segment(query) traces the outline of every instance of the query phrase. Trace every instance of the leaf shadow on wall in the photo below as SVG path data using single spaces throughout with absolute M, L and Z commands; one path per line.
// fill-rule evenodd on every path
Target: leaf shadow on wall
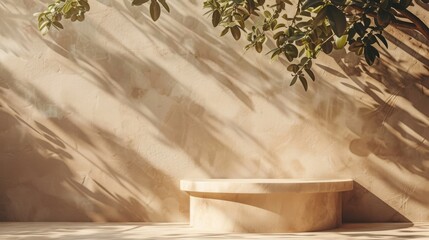
M 141 190 L 151 196 L 153 202 L 162 201 L 157 194 L 161 194 L 163 198 L 181 198 L 176 184 L 161 171 L 150 165 L 138 154 L 125 146 L 118 138 L 102 128 L 89 128 L 66 117 L 60 118 L 48 118 L 45 124 L 35 121 L 14 109 L 15 102 L 9 102 L 9 97 L 12 92 L 24 98 L 31 89 L 33 96 L 30 100 L 36 108 L 47 104 L 56 105 L 30 85 L 23 86 L 5 69 L 0 66 L 0 91 L 2 103 L 0 118 L 1 133 L 0 138 L 2 156 L 0 160 L 1 170 L 0 193 L 0 211 L 3 221 L 149 221 L 163 218 L 162 212 L 152 208 L 151 202 L 143 202 L 135 195 L 129 194 L 121 195 L 113 189 L 123 188 L 132 193 L 137 190 Z M 112 149 L 119 159 L 127 159 L 122 164 L 129 169 L 114 168 L 104 161 L 101 156 L 97 155 L 97 148 L 102 142 Z M 94 150 L 95 156 L 88 157 L 75 145 L 78 141 L 80 146 L 85 146 Z M 115 184 L 106 186 L 97 179 L 111 179 Z M 76 162 L 88 166 L 80 168 L 76 173 L 75 166 Z M 49 129 L 46 125 L 53 126 L 55 130 Z M 94 131 L 99 137 L 94 139 Z M 164 186 L 159 188 L 160 181 Z M 167 205 L 164 209 L 169 210 Z M 91 141 L 96 140 L 96 144 Z
M 71 106 L 60 106 L 31 83 L 21 83 L 21 79 L 16 79 L 8 69 L 1 67 L 1 76 L 3 84 L 2 98 L 6 106 L 4 122 L 14 122 L 6 128 L 19 129 L 3 135 L 1 141 L 9 143 L 4 146 L 27 146 L 30 153 L 24 156 L 16 155 L 24 152 L 18 149 L 11 150 L 10 158 L 2 160 L 5 181 L 2 190 L 2 211 L 6 212 L 4 220 L 27 221 L 164 221 L 169 219 L 168 214 L 161 212 L 171 209 L 186 216 L 188 211 L 186 195 L 178 190 L 178 179 L 173 179 L 167 174 L 158 169 L 128 145 L 126 139 L 120 139 L 105 126 L 96 126 L 81 120 L 76 121 L 76 110 Z M 204 110 L 196 101 L 186 96 L 170 97 L 171 91 L 187 91 L 184 87 L 174 81 L 174 77 L 166 73 L 157 72 L 161 67 L 147 59 L 143 61 L 130 52 L 126 55 L 114 53 L 94 43 L 87 42 L 84 38 L 77 39 L 65 33 L 62 45 L 45 41 L 52 50 L 74 62 L 78 62 L 86 75 L 98 80 L 94 84 L 147 119 L 162 133 L 158 140 L 173 148 L 180 147 L 195 160 L 208 176 L 222 177 L 240 170 L 243 175 L 252 176 L 259 163 L 252 164 L 240 162 L 238 154 L 212 133 L 223 124 Z M 59 117 L 48 117 L 42 121 L 34 121 L 27 115 L 21 117 L 21 106 L 8 98 L 9 94 L 14 95 L 40 113 L 46 113 L 46 107 L 55 109 Z M 222 74 L 218 74 L 221 83 L 248 107 L 252 109 L 251 99 Z M 156 99 L 165 98 L 175 105 L 162 124 L 164 115 L 157 110 Z M 143 191 L 150 196 L 123 197 L 120 193 L 115 193 L 112 186 L 105 185 L 111 181 L 130 192 Z M 144 79 L 145 83 L 127 82 L 130 72 L 150 77 Z M 112 166 L 111 159 L 106 161 L 100 146 L 111 149 L 112 157 L 119 162 Z M 23 139 L 11 141 L 9 137 L 23 133 Z M 153 117 L 140 109 L 142 103 L 152 112 Z M 78 172 L 74 169 L 76 164 L 88 165 Z M 74 41 L 81 43 L 80 48 L 75 48 Z M 156 94 L 155 98 L 147 97 L 146 93 Z M 157 209 L 152 209 L 152 205 L 162 205 Z M 153 92 L 147 91 L 147 82 Z M 268 176 L 271 172 L 261 173 Z M 88 149 L 84 154 L 81 149 Z M 92 151 L 89 157 L 88 150 Z
M 408 45 L 390 33 L 385 32 L 391 48 L 395 46 L 413 59 L 414 63 L 399 61 L 387 51 L 383 49 L 381 60 L 377 61 L 372 67 L 366 65 L 363 59 L 351 53 L 338 52 L 332 55 L 338 65 L 348 76 L 351 82 L 342 82 L 344 86 L 353 90 L 360 95 L 364 94 L 372 100 L 357 109 L 359 117 L 367 120 L 362 124 L 356 124 L 351 118 L 348 127 L 357 137 L 350 142 L 349 147 L 351 153 L 363 160 L 359 165 L 365 173 L 356 180 L 357 189 L 347 195 L 344 206 L 347 211 L 352 212 L 356 211 L 369 212 L 361 207 L 365 206 L 356 202 L 374 202 L 370 208 L 378 205 L 379 200 L 386 201 L 384 208 L 376 211 L 384 213 L 373 219 L 377 221 L 409 221 L 404 215 L 413 214 L 416 218 L 416 212 L 406 207 L 409 202 L 423 206 L 427 206 L 428 202 L 429 166 L 427 162 L 429 158 L 429 146 L 428 142 L 429 134 L 429 110 L 428 106 L 429 98 L 427 92 L 429 88 L 429 59 L 427 55 L 429 42 L 416 33 L 400 32 L 396 29 L 396 35 L 402 35 L 402 39 L 411 37 Z M 388 197 L 384 194 L 383 199 L 370 192 L 372 182 L 377 182 L 398 193 L 395 197 Z M 354 218 L 355 214 L 347 214 L 346 220 L 358 222 L 364 219 Z M 368 176 L 377 176 L 373 180 Z M 374 195 L 367 199 L 367 194 Z M 420 67 L 420 71 L 416 71 L 416 67 Z M 393 206 L 392 211 L 386 211 Z
M 243 131 L 239 125 L 233 121 L 227 122 L 221 120 L 198 103 L 189 87 L 178 81 L 170 72 L 176 70 L 167 68 L 143 56 L 138 56 L 109 33 L 99 28 L 98 33 L 116 45 L 122 46 L 126 49 L 124 53 L 114 52 L 108 48 L 104 48 L 88 40 L 82 40 L 88 44 L 86 49 L 99 49 L 107 58 L 98 60 L 81 49 L 73 53 L 73 58 L 91 77 L 97 79 L 96 85 L 131 108 L 138 114 L 149 120 L 151 124 L 160 130 L 162 134 L 158 139 L 171 147 L 179 147 L 183 150 L 211 177 L 222 177 L 243 172 L 244 176 L 251 177 L 257 167 L 257 163 L 250 162 L 244 163 L 237 153 L 215 134 L 226 126 L 256 144 L 264 153 L 267 159 L 277 158 L 260 144 L 257 139 Z M 124 9 L 122 5 L 113 6 L 126 17 L 130 18 L 128 10 L 133 12 L 132 17 L 139 18 L 135 15 L 144 14 L 144 22 L 141 26 L 130 20 L 135 27 L 149 38 L 152 43 L 163 43 L 169 48 L 158 50 L 167 57 L 173 57 L 177 59 L 186 61 L 203 73 L 213 75 L 215 80 L 229 91 L 233 97 L 242 102 L 252 112 L 254 105 L 249 95 L 233 82 L 244 81 L 240 79 L 235 80 L 233 76 L 238 74 L 238 70 L 231 65 L 238 59 L 247 65 L 251 75 L 254 70 L 266 78 L 269 77 L 227 45 L 221 50 L 222 54 L 213 55 L 210 51 L 203 51 L 203 49 L 213 49 L 222 44 L 221 40 L 215 38 L 202 31 L 201 37 L 194 37 L 196 50 L 187 48 L 181 42 L 183 38 L 183 32 L 170 23 L 166 30 L 162 30 L 156 25 L 148 20 L 144 9 L 134 8 Z M 71 35 L 59 35 L 56 44 L 46 42 L 53 50 L 62 49 L 59 53 L 69 57 L 74 43 L 79 43 L 85 36 L 71 30 Z M 200 20 L 176 12 L 174 18 L 179 27 L 185 22 L 193 22 L 199 29 L 203 25 Z M 172 105 L 167 113 L 163 112 L 166 107 L 160 110 L 157 101 Z M 223 66 L 222 72 L 217 71 L 219 66 Z M 96 73 L 94 69 L 100 70 L 103 74 Z M 274 173 L 262 172 L 267 176 Z M 285 172 L 275 172 L 276 176 Z M 251 89 L 260 91 L 256 86 Z M 149 110 L 151 114 L 147 114 L 144 110 Z M 210 66 L 207 62 L 216 63 Z
M 61 118 L 50 118 L 37 122 L 21 117 L 16 125 L 33 133 L 26 141 L 33 143 L 43 139 L 43 144 L 31 145 L 32 152 L 44 152 L 33 161 L 29 156 L 19 161 L 31 162 L 34 169 L 60 166 L 44 173 L 39 173 L 51 182 L 53 191 L 45 194 L 43 182 L 31 193 L 43 199 L 53 196 L 56 200 L 42 201 L 23 211 L 24 215 L 13 215 L 15 220 L 57 220 L 63 208 L 76 214 L 64 215 L 63 220 L 120 221 L 161 221 L 183 219 L 187 214 L 187 196 L 178 189 L 179 172 L 171 170 L 167 172 L 155 166 L 155 160 L 138 150 L 137 138 L 143 138 L 152 133 L 140 132 L 133 134 L 136 139 L 120 136 L 107 124 L 95 124 L 83 116 L 79 118 L 79 110 L 69 106 L 58 106 L 55 101 L 37 90 L 37 85 L 29 84 L 21 86 L 17 85 L 4 89 L 27 101 L 40 112 L 44 111 L 36 106 L 45 104 L 54 106 L 64 113 Z M 94 28 L 98 24 L 88 19 L 87 23 L 91 31 L 82 32 L 71 24 L 66 26 L 67 30 L 60 33 L 52 33 L 53 42 L 48 38 L 43 38 L 44 43 L 52 50 L 80 68 L 74 70 L 74 77 L 84 79 L 128 109 L 125 114 L 133 114 L 137 120 L 158 130 L 151 136 L 169 148 L 185 154 L 192 162 L 191 168 L 196 168 L 201 172 L 191 177 L 259 177 L 288 178 L 294 172 L 276 166 L 283 160 L 235 120 L 221 118 L 206 108 L 189 86 L 178 81 L 178 77 L 171 74 L 172 67 L 132 52 L 120 39 L 101 28 Z M 249 114 L 259 109 L 254 100 L 258 97 L 270 100 L 272 105 L 286 116 L 296 117 L 302 120 L 309 120 L 308 116 L 288 105 L 290 101 L 306 109 L 313 109 L 322 116 L 321 125 L 335 137 L 335 125 L 328 126 L 329 120 L 335 120 L 335 115 L 345 109 L 356 108 L 355 99 L 322 80 L 314 84 L 307 94 L 300 90 L 287 92 L 278 79 L 284 79 L 284 75 L 276 71 L 265 71 L 237 53 L 232 46 L 225 46 L 222 41 L 209 34 L 200 20 L 176 11 L 170 20 L 176 22 L 167 25 L 159 22 L 164 30 L 150 21 L 144 8 L 127 8 L 110 0 L 111 6 L 121 13 L 140 34 L 147 37 L 150 44 L 160 43 L 167 47 L 157 49 L 166 58 L 173 58 L 186 61 L 188 65 L 209 76 L 234 99 L 245 107 Z M 243 141 L 260 152 L 260 159 L 247 159 L 233 141 L 227 141 L 225 131 L 233 132 Z M 358 207 L 379 206 L 380 199 L 374 196 L 358 202 Z M 11 164 L 6 173 L 11 179 L 19 179 L 25 174 Z M 48 210 L 47 202 L 62 201 L 68 205 L 52 211 Z M 365 87 L 359 85 L 354 88 L 369 94 L 376 92 L 374 85 L 365 83 Z M 334 108 L 329 114 L 322 113 L 317 101 L 326 102 Z M 9 73 L 2 72 L 1 76 L 10 84 L 19 83 L 21 79 L 16 79 Z M 76 172 L 73 161 L 87 164 L 84 174 Z M 322 100 L 316 97 L 309 101 L 309 95 L 314 96 L 316 92 L 323 92 L 332 97 Z M 23 201 L 29 194 L 7 196 L 8 201 Z M 395 209 L 389 209 L 384 205 L 388 211 L 380 220 L 388 220 L 393 215 L 398 216 Z M 24 183 L 32 185 L 41 181 L 37 175 Z M 359 116 L 364 118 L 367 110 L 374 110 L 376 106 L 362 109 Z M 238 78 L 243 71 L 256 78 Z M 8 119 L 18 119 L 19 113 L 9 113 Z M 15 104 L 8 101 L 7 95 L 2 95 L 4 101 L 11 107 Z M 29 90 L 34 90 L 34 98 L 26 99 Z M 109 43 L 101 45 L 93 35 Z M 55 165 L 53 159 L 44 164 L 49 156 L 60 163 Z M 183 217 L 168 217 L 179 212 Z M 404 140 L 395 138 L 402 147 Z M 239 62 L 245 69 L 234 67 Z M 200 35 L 190 35 L 196 29 Z M 369 125 L 376 124 L 376 120 L 370 120 Z M 362 217 L 353 221 L 364 220 L 368 217 Z M 356 77 L 352 77 L 352 81 L 361 81 Z M 181 40 L 195 39 L 187 43 Z M 356 149 L 349 149 L 357 155 Z M 380 173 L 380 179 L 387 176 Z M 387 150 L 396 148 L 389 145 Z M 183 38 L 184 32 L 189 35 Z M 76 194 L 80 196 L 73 200 Z
M 162 30 L 151 22 L 140 20 L 140 25 L 130 21 L 142 32 L 149 32 L 154 42 L 162 42 L 169 47 L 173 54 L 177 54 L 204 73 L 214 76 L 221 86 L 225 87 L 251 111 L 255 110 L 254 96 L 269 98 L 274 106 L 286 116 L 298 116 L 302 121 L 309 117 L 286 105 L 285 97 L 302 107 L 313 107 L 316 114 L 322 115 L 321 125 L 335 137 L 335 126 L 330 121 L 343 109 L 356 108 L 358 119 L 366 119 L 362 125 L 344 125 L 358 137 L 350 142 L 349 151 L 359 158 L 367 160 L 359 164 L 374 175 L 374 182 L 381 182 L 403 195 L 394 199 L 379 198 L 370 188 L 371 182 L 359 176 L 357 187 L 347 201 L 354 202 L 355 209 L 346 209 L 346 215 L 352 211 L 363 213 L 345 220 L 354 222 L 363 221 L 409 221 L 404 215 L 406 210 L 401 209 L 402 205 L 396 203 L 408 198 L 423 205 L 428 203 L 425 197 L 428 193 L 424 188 L 417 188 L 405 180 L 390 181 L 396 177 L 395 171 L 383 169 L 377 160 L 393 163 L 402 171 L 420 176 L 426 185 L 429 174 L 423 159 L 428 159 L 427 136 L 427 124 L 423 120 L 428 118 L 427 95 L 422 94 L 422 89 L 428 88 L 427 81 L 421 81 L 429 78 L 428 74 L 413 74 L 405 72 L 401 63 L 393 64 L 378 62 L 373 71 L 365 67 L 358 69 L 356 59 L 346 55 L 346 60 L 355 62 L 342 63 L 338 60 L 340 67 L 352 81 L 343 84 L 371 97 L 376 104 L 356 104 L 355 98 L 340 91 L 328 83 L 318 83 L 307 93 L 323 92 L 332 97 L 321 101 L 335 107 L 326 113 L 316 99 L 311 101 L 302 93 L 287 93 L 276 81 L 264 87 L 260 82 L 285 77 L 277 72 L 263 72 L 256 66 L 238 54 L 230 47 L 223 46 L 219 40 L 201 30 L 201 41 L 197 36 L 194 44 L 197 50 L 184 47 L 181 42 L 171 42 L 166 39 L 183 39 L 183 33 L 175 28 L 173 23 Z M 241 155 L 216 136 L 224 128 L 232 128 L 243 134 L 242 141 L 249 141 L 252 146 L 259 146 L 266 155 L 266 159 L 273 168 L 282 160 L 263 146 L 256 137 L 249 135 L 240 125 L 217 118 L 194 100 L 182 96 L 180 100 L 173 98 L 173 101 L 178 103 L 169 115 L 171 121 L 163 117 L 153 106 L 152 113 L 160 119 L 152 119 L 152 124 L 157 125 L 162 118 L 168 120 L 159 128 L 163 134 L 161 140 L 173 147 L 180 146 L 210 177 L 227 177 L 238 171 L 244 172 L 244 177 L 255 175 L 255 169 L 259 167 L 255 162 L 242 160 Z M 132 54 L 121 55 L 110 53 L 110 59 L 107 64 L 101 66 L 109 73 L 109 65 L 118 66 L 120 61 L 137 64 L 135 68 L 145 66 L 151 69 L 167 69 L 147 59 L 142 60 Z M 165 92 L 166 87 L 181 85 L 173 76 L 164 73 L 150 86 L 164 96 L 169 96 L 172 90 Z M 428 65 L 427 58 L 397 40 L 389 39 L 422 64 Z M 261 76 L 255 81 L 245 81 L 248 79 L 234 78 L 245 70 L 232 67 L 237 60 L 244 65 L 250 66 L 246 69 L 252 75 Z M 120 91 L 126 94 L 130 92 L 130 88 L 123 78 L 111 71 L 108 76 L 120 86 Z M 189 21 L 195 23 L 195 28 L 201 28 L 200 20 L 176 12 L 177 26 Z M 126 18 L 131 10 L 135 17 L 141 13 L 147 21 L 147 11 L 135 8 L 124 9 L 117 7 Z M 407 100 L 416 111 L 412 112 L 405 108 L 394 104 L 398 96 Z M 290 176 L 290 172 L 258 173 L 259 176 L 284 177 Z M 365 81 L 365 76 L 378 81 L 385 79 L 382 83 L 384 88 L 371 81 Z M 215 49 L 222 54 L 214 55 L 200 49 Z M 391 62 L 395 62 L 394 58 L 387 51 L 382 55 Z M 374 208 L 382 208 L 382 214 L 372 212 L 365 216 Z M 217 165 L 219 158 L 226 159 Z M 402 81 L 387 81 L 390 79 L 399 79 Z M 108 32 L 99 32 L 108 37 Z M 184 103 L 189 103 L 188 107 L 183 108 Z M 382 93 L 391 97 L 383 98 Z M 189 31 L 195 30 L 186 25 Z M 376 161 L 369 157 L 376 156 Z M 148 93 L 143 88 L 142 93 Z M 198 144 L 203 142 L 211 144 Z

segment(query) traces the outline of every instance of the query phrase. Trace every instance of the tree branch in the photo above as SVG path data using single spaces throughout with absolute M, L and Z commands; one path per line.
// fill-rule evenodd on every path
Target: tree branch
M 392 19 L 391 23 L 389 24 L 393 26 L 393 27 L 406 29 L 416 30 L 423 34 L 428 41 L 429 39 L 429 29 L 424 22 L 419 19 L 419 18 L 409 11 L 407 10 L 402 10 L 394 9 L 397 11 L 404 17 L 410 20 L 411 22 L 402 21 L 397 19 Z M 350 7 L 360 12 L 364 12 L 364 9 L 358 6 L 354 5 L 350 5 Z M 375 12 L 374 12 L 370 12 L 366 14 L 372 17 L 376 19 L 377 15 Z
M 429 40 L 429 27 L 419 18 L 408 10 L 406 9 L 396 9 L 397 11 L 407 18 L 415 25 L 415 29 L 425 36 L 426 39 Z

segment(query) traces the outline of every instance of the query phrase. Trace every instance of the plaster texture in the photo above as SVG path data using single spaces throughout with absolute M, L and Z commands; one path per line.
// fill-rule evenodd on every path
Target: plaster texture
M 0 147 L 0 221 L 105 221 L 189 222 L 189 196 L 180 190 L 179 179 L 236 178 L 292 178 L 355 179 L 354 189 L 343 196 L 343 222 L 429 221 L 429 104 L 429 42 L 416 33 L 387 28 L 389 51 L 381 50 L 382 60 L 370 67 L 359 63 L 364 60 L 342 50 L 335 50 L 331 56 L 323 56 L 313 63 L 317 81 L 309 83 L 308 93 L 299 84 L 289 88 L 291 77 L 282 60 L 273 62 L 266 55 L 244 50 L 245 40 L 236 41 L 230 36 L 219 37 L 221 29 L 213 29 L 200 1 L 170 1 L 172 14 L 163 13 L 156 23 L 151 22 L 147 8 L 131 7 L 129 1 L 105 0 L 91 1 L 91 10 L 84 23 L 64 23 L 65 30 L 42 36 L 38 33 L 33 13 L 44 9 L 48 0 L 2 0 L 0 4 Z M 427 11 L 416 2 L 413 12 L 429 23 Z
M 341 192 L 353 190 L 353 180 L 282 179 L 212 179 L 208 180 L 181 180 L 181 190 L 188 192 L 190 196 L 190 225 L 196 229 L 223 232 L 273 233 L 318 231 L 336 228 L 342 224 L 342 215 Z

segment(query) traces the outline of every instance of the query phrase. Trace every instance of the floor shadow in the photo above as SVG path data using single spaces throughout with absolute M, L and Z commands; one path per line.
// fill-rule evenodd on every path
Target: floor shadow
M 0 223 L 0 237 L 5 240 L 14 239 L 65 239 L 69 240 L 90 239 L 104 239 L 108 238 L 121 239 L 224 239 L 313 239 L 322 240 L 337 239 L 341 240 L 354 238 L 365 239 L 426 239 L 428 235 L 428 226 L 420 224 L 415 226 L 405 227 L 405 224 L 396 224 L 396 228 L 390 228 L 395 224 L 361 224 L 345 225 L 341 228 L 322 232 L 292 233 L 266 234 L 262 233 L 222 233 L 210 231 L 200 231 L 193 229 L 188 225 L 182 224 L 157 224 L 115 223 L 50 223 Z

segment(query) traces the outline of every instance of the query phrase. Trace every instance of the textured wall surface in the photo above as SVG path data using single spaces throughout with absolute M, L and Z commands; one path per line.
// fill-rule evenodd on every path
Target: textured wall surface
M 355 190 L 344 198 L 344 220 L 351 222 L 396 221 L 429 221 L 429 43 L 418 34 L 389 29 L 388 39 L 390 51 L 381 51 L 383 61 L 377 61 L 374 68 L 359 64 L 362 59 L 340 50 L 315 62 L 317 79 L 305 93 L 301 86 L 288 87 L 291 77 L 281 62 L 271 62 L 266 55 L 243 51 L 244 41 L 235 42 L 231 36 L 219 38 L 219 29 L 212 29 L 210 19 L 202 16 L 201 1 L 171 1 L 172 13 L 163 15 L 156 24 L 149 20 L 147 8 L 131 7 L 129 1 L 105 0 L 92 0 L 92 9 L 85 22 L 65 25 L 66 30 L 42 37 L 36 30 L 34 13 L 43 9 L 45 1 L 23 0 L 2 0 L 0 7 L 0 221 L 189 221 L 189 197 L 179 190 L 179 180 L 185 178 L 352 178 L 356 180 Z M 416 6 L 414 11 L 429 23 L 429 17 L 423 8 Z

